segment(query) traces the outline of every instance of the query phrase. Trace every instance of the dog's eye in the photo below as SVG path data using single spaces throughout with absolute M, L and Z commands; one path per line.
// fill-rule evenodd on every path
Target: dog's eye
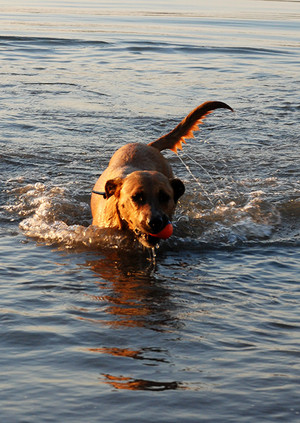
M 170 200 L 170 196 L 165 192 L 161 190 L 159 192 L 159 202 L 162 203 L 166 203 Z
M 139 192 L 135 194 L 132 197 L 132 199 L 135 203 L 140 204 L 146 203 L 145 202 L 145 196 L 143 192 Z

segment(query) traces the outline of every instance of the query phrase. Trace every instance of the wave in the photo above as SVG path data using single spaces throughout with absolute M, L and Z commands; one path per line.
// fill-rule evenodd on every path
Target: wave
M 293 53 L 286 49 L 281 49 L 240 46 L 220 46 L 208 45 L 186 44 L 173 42 L 157 41 L 149 41 L 129 40 L 122 42 L 109 42 L 101 40 L 92 39 L 70 38 L 39 37 L 29 36 L 6 36 L 2 35 L 0 38 L 0 43 L 5 45 L 10 44 L 22 46 L 26 46 L 26 49 L 35 48 L 39 46 L 45 47 L 68 46 L 88 46 L 99 47 L 107 49 L 113 49 L 113 51 L 124 50 L 134 53 L 160 52 L 165 53 L 194 54 L 220 54 L 244 56 L 245 55 L 259 56 L 272 55 L 290 55 Z
M 291 218 L 299 215 L 300 203 L 296 201 L 290 201 L 284 205 L 276 206 L 265 201 L 262 191 L 252 192 L 246 201 L 240 199 L 240 203 L 232 201 L 221 204 L 207 206 L 200 202 L 196 206 L 189 196 L 185 196 L 185 200 L 179 205 L 174 221 L 174 235 L 167 241 L 162 242 L 162 250 L 190 249 L 227 248 L 256 243 L 273 243 L 277 241 L 288 243 L 299 242 L 299 228 L 294 225 L 289 226 L 283 222 L 291 222 Z M 108 249 L 137 250 L 143 250 L 137 240 L 126 233 L 117 230 L 101 229 L 91 225 L 91 218 L 89 204 L 73 194 L 70 189 L 39 182 L 35 184 L 29 184 L 11 190 L 10 195 L 16 197 L 10 205 L 5 206 L 6 213 L 16 216 L 20 219 L 19 226 L 26 236 L 49 245 L 58 245 L 64 249 L 81 248 L 104 250 Z
M 77 44 L 97 45 L 101 46 L 110 45 L 111 43 L 105 41 L 99 40 L 88 40 L 72 38 L 58 38 L 52 37 L 30 36 L 22 36 L 0 35 L 0 44 L 6 44 L 11 42 L 14 43 L 24 43 L 27 45 L 31 43 L 37 45 L 44 45 L 44 44 L 57 46 L 62 45 L 79 45 Z

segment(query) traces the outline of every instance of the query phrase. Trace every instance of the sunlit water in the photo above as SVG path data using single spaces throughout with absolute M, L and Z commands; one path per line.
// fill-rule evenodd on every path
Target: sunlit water
M 1 190 L 0 196 L 1 360 L 1 421 L 6 422 L 271 422 L 298 422 L 300 417 L 299 226 L 299 34 L 300 2 L 246 1 L 236 2 L 206 1 L 124 2 L 74 2 L 0 2 Z M 178 156 L 166 151 L 175 173 L 187 186 L 174 220 L 174 235 L 153 254 L 122 233 L 92 227 L 89 203 L 91 189 L 116 149 L 129 141 L 151 142 L 171 129 L 193 108 L 207 100 L 226 101 L 236 112 L 219 110 L 208 116 L 194 140 L 189 140 Z

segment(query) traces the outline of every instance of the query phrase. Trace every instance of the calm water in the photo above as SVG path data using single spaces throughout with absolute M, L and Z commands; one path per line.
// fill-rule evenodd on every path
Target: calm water
M 1 1 L 0 6 L 1 185 L 0 200 L 0 241 L 1 317 L 0 350 L 1 422 L 69 422 L 300 422 L 300 283 L 299 118 L 300 1 L 162 1 L 143 2 L 15 1 Z M 120 234 L 91 227 L 89 201 L 91 188 L 116 148 L 130 141 L 150 142 L 169 131 L 190 111 L 205 100 L 223 100 L 235 109 L 235 114 L 221 109 L 208 117 L 194 140 L 190 140 L 179 155 L 167 153 L 176 175 L 185 181 L 187 190 L 176 211 L 174 236 L 158 248 L 156 259 Z

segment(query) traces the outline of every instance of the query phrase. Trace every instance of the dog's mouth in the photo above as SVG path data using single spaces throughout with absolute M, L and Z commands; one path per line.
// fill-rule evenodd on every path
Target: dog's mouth
M 148 248 L 152 248 L 159 244 L 160 238 L 152 236 L 152 235 L 139 231 L 141 230 L 135 229 L 134 232 L 139 241 L 143 245 Z

